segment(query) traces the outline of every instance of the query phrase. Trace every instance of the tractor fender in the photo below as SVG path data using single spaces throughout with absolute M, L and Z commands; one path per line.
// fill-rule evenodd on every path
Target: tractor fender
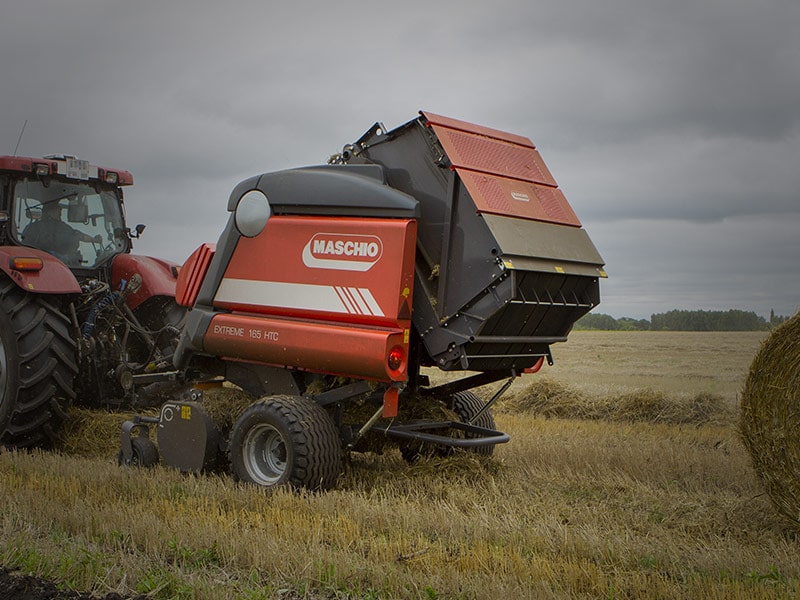
M 151 257 L 127 254 L 115 256 L 112 266 L 112 281 L 114 289 L 119 289 L 122 280 L 130 281 L 131 277 L 138 273 L 142 279 L 142 285 L 136 292 L 128 295 L 126 301 L 130 309 L 135 309 L 151 297 L 160 296 L 175 297 L 178 265 L 169 261 Z
M 0 251 L 0 268 L 14 283 L 27 292 L 43 294 L 79 294 L 81 290 L 76 278 L 67 265 L 57 258 L 46 252 L 35 248 L 20 246 L 1 246 Z M 39 270 L 18 269 L 14 267 L 14 259 L 22 259 L 29 258 L 41 260 L 42 266 Z

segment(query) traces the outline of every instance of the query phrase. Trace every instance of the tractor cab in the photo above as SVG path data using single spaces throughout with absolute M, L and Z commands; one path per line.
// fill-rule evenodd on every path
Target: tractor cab
M 91 270 L 108 262 L 113 256 L 129 252 L 131 244 L 130 234 L 125 225 L 121 185 L 132 184 L 132 176 L 126 171 L 112 171 L 89 165 L 88 161 L 65 156 L 50 156 L 43 159 L 0 156 L 0 177 L 6 180 L 3 186 L 7 226 L 6 236 L 8 243 L 36 248 L 50 253 L 71 268 Z

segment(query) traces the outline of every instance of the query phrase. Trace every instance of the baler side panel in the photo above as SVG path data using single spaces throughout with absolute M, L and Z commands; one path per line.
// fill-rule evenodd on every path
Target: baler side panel
M 413 252 L 416 228 L 413 219 L 366 219 L 337 217 L 273 216 L 261 234 L 253 238 L 240 238 L 222 278 L 213 303 L 216 308 L 261 314 L 340 321 L 380 326 L 397 326 L 399 320 L 410 320 L 410 305 L 413 286 Z
M 223 313 L 213 317 L 204 341 L 206 351 L 230 360 L 249 361 L 294 369 L 351 377 L 367 378 L 382 381 L 402 381 L 406 379 L 406 363 L 394 372 L 387 367 L 387 356 L 393 347 L 400 346 L 408 354 L 408 322 L 405 329 L 375 328 L 325 322 L 280 318 L 263 315 L 258 316 Z
M 176 285 L 176 302 L 181 305 L 191 307 L 197 298 L 200 288 L 205 277 L 216 250 L 216 244 L 210 244 L 206 243 L 197 248 L 180 269 Z

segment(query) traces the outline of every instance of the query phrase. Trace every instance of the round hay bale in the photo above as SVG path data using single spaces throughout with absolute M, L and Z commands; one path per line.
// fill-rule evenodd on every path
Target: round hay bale
M 743 388 L 740 417 L 740 431 L 744 443 L 752 458 L 754 468 L 773 502 L 781 513 L 796 524 L 800 525 L 800 312 L 791 319 L 775 329 L 763 343 L 752 364 Z

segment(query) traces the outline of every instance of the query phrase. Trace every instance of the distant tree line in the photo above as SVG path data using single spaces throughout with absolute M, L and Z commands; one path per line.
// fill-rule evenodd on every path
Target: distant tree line
M 576 322 L 574 329 L 579 330 L 656 330 L 679 331 L 765 331 L 787 320 L 789 317 L 776 315 L 771 311 L 769 321 L 753 312 L 731 309 L 726 311 L 684 310 L 674 310 L 663 313 L 652 314 L 650 320 L 625 317 L 617 319 L 609 315 L 589 313 Z

